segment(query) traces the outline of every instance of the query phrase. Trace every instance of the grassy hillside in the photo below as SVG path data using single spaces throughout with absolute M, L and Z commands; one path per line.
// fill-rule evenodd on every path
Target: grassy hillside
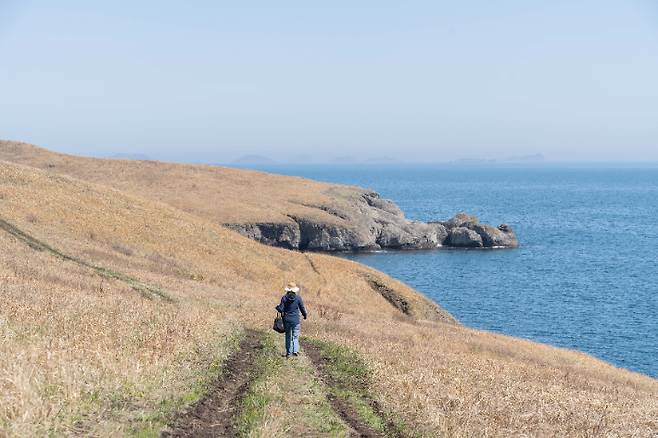
M 0 140 L 0 159 L 72 176 L 87 181 L 107 185 L 138 196 L 165 202 L 181 210 L 198 215 L 218 223 L 240 223 L 263 222 L 286 223 L 291 221 L 289 214 L 328 223 L 341 222 L 341 219 L 317 207 L 322 206 L 331 207 L 343 200 L 361 193 L 362 189 L 326 184 L 301 178 L 276 175 L 253 171 L 201 165 L 187 165 L 149 161 L 107 160 L 58 154 L 29 144 Z
M 343 436 L 356 427 L 333 409 L 333 400 L 343 397 L 372 429 L 385 428 L 383 417 L 391 419 L 409 434 L 458 436 L 561 435 L 587 436 L 614 435 L 648 436 L 658 430 L 658 381 L 614 367 L 583 354 L 466 328 L 410 288 L 365 266 L 329 256 L 299 253 L 263 246 L 216 225 L 216 221 L 194 210 L 162 202 L 177 185 L 148 187 L 149 196 L 132 194 L 55 173 L 61 163 L 42 164 L 48 171 L 0 161 L 0 318 L 0 435 L 17 436 L 84 434 L 107 436 L 155 434 L 174 418 L 173 413 L 194 402 L 211 387 L 212 376 L 222 372 L 224 360 L 252 333 L 268 332 L 283 285 L 292 279 L 300 283 L 311 315 L 302 330 L 318 354 L 287 363 L 276 356 L 282 338 L 264 334 L 249 377 L 250 386 L 240 401 L 239 431 L 248 436 L 285 436 L 291 429 L 301 434 Z M 142 163 L 141 167 L 158 166 L 175 168 L 180 190 L 191 180 L 210 185 L 199 190 L 214 192 L 217 200 L 231 197 L 231 186 L 216 185 L 202 172 L 233 172 L 206 168 Z M 80 159 L 69 164 L 92 181 L 97 162 Z M 300 420 L 290 425 L 282 413 L 296 411 Z M 386 416 L 368 406 L 371 398 Z M 116 176 L 122 185 L 133 177 Z M 14 153 L 4 144 L 3 156 Z M 243 207 L 231 200 L 233 211 Z

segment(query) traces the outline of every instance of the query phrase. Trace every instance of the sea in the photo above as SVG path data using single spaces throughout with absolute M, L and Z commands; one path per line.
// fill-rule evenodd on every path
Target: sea
M 340 255 L 373 267 L 405 282 L 439 304 L 468 326 L 585 352 L 618 366 L 658 378 L 658 166 L 624 165 L 540 165 L 524 166 L 388 165 L 266 165 L 257 168 L 271 172 L 369 188 L 396 202 L 410 219 L 426 221 L 448 219 L 458 212 L 474 213 L 484 223 L 512 225 L 521 243 L 519 249 L 388 251 Z

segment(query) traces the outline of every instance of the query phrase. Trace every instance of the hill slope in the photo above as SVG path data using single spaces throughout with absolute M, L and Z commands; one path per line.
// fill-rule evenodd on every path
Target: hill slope
M 0 293 L 0 431 L 13 436 L 88 434 L 112 436 L 139 432 L 145 428 L 154 433 L 171 420 L 170 413 L 197 399 L 208 387 L 208 377 L 236 349 L 247 329 L 268 330 L 283 284 L 292 279 L 300 283 L 311 315 L 302 332 L 326 352 L 351 351 L 368 367 L 369 390 L 384 410 L 404 423 L 405 431 L 427 436 L 448 435 L 629 435 L 646 436 L 658 430 L 658 381 L 619 369 L 583 354 L 461 327 L 441 309 L 399 282 L 362 265 L 325 255 L 300 253 L 264 246 L 233 233 L 203 217 L 192 215 L 172 206 L 51 172 L 0 161 Z M 290 427 L 280 413 L 296 410 L 310 435 L 329 434 L 352 427 L 331 413 L 326 401 L 333 381 L 318 379 L 311 360 L 290 364 L 269 361 L 260 367 L 248 396 L 260 410 L 245 420 L 244 427 L 266 436 L 278 436 Z M 290 379 L 298 379 L 303 392 L 276 390 L 287 387 Z
M 391 248 L 434 248 L 441 245 L 459 246 L 513 247 L 519 245 L 510 227 L 497 228 L 477 223 L 477 219 L 465 215 L 455 220 L 438 223 L 424 223 L 408 220 L 396 205 L 373 192 L 356 187 L 327 184 L 301 178 L 275 175 L 247 170 L 195 165 L 186 165 L 147 161 L 106 160 L 57 154 L 25 143 L 0 141 L 0 159 L 72 176 L 91 182 L 104 184 L 141 197 L 162 201 L 182 210 L 227 226 L 250 238 L 269 245 L 300 249 L 323 250 L 341 250 Z

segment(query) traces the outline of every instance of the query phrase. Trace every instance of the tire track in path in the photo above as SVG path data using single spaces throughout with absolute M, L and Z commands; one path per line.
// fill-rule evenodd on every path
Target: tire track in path
M 333 408 L 348 425 L 352 430 L 351 435 L 364 438 L 396 437 L 402 437 L 404 436 L 393 423 L 385 421 L 385 416 L 379 404 L 375 400 L 369 399 L 368 403 L 376 416 L 380 418 L 385 424 L 385 433 L 380 431 L 376 430 L 364 421 L 352 404 L 347 400 L 329 393 L 328 398 Z M 311 342 L 303 340 L 304 351 L 314 365 L 317 370 L 319 378 L 330 388 L 335 387 L 340 388 L 343 383 L 336 380 L 331 374 L 327 367 L 326 359 L 318 346 Z
M 240 343 L 238 348 L 229 356 L 223 367 L 223 372 L 212 385 L 210 390 L 188 410 L 178 415 L 170 429 L 162 432 L 160 437 L 231 437 L 237 435 L 237 421 L 240 414 L 241 401 L 249 388 L 255 371 L 255 362 L 264 347 L 262 334 L 253 330 L 246 330 L 246 336 Z

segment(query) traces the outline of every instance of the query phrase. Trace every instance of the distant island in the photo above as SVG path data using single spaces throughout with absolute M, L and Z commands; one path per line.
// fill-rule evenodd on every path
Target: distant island
M 453 165 L 459 165 L 488 166 L 492 166 L 510 164 L 537 163 L 545 162 L 545 158 L 543 154 L 539 153 L 534 154 L 517 156 L 512 156 L 500 159 L 492 158 L 462 158 L 450 161 L 447 163 Z
M 518 156 L 513 156 L 506 159 L 505 161 L 510 162 L 544 162 L 545 160 L 545 156 L 541 153 L 537 153 L 535 154 L 524 155 Z

